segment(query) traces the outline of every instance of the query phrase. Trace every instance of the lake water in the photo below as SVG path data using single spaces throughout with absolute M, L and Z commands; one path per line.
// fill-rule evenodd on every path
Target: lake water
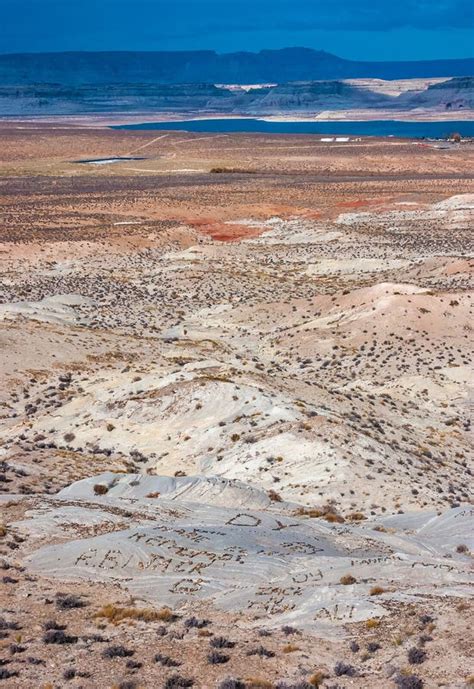
M 118 129 L 161 130 L 176 130 L 192 132 L 222 133 L 245 132 L 281 134 L 307 134 L 345 136 L 366 136 L 385 137 L 392 136 L 406 138 L 446 138 L 451 132 L 458 132 L 464 137 L 474 137 L 474 121 L 439 121 L 423 122 L 391 121 L 351 121 L 339 122 L 319 121 L 305 122 L 301 121 L 281 122 L 247 118 L 229 118 L 213 119 L 201 119 L 134 124 L 113 126 Z
M 112 156 L 114 157 L 95 159 L 86 159 L 74 161 L 73 162 L 80 164 L 102 165 L 111 164 L 127 161 L 135 161 L 146 160 L 142 157 L 118 157 Z

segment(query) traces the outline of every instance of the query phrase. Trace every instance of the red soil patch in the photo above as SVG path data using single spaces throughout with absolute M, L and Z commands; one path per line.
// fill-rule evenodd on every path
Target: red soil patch
M 233 241 L 237 241 L 244 238 L 257 237 L 265 231 L 266 227 L 257 227 L 234 223 L 215 222 L 195 221 L 190 223 L 195 229 L 204 234 L 211 237 L 215 240 L 228 242 Z

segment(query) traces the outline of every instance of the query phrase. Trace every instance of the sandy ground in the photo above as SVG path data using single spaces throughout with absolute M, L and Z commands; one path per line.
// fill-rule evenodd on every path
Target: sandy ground
M 403 140 L 364 140 L 353 144 L 326 145 L 313 136 L 212 135 L 119 131 L 64 122 L 2 123 L 0 160 L 2 300 L 0 305 L 1 391 L 0 560 L 3 573 L 0 624 L 0 687 L 57 688 L 248 687 L 452 689 L 472 686 L 470 616 L 472 434 L 469 416 L 472 393 L 473 148 L 468 142 L 447 150 Z M 95 167 L 74 162 L 81 159 L 137 154 L 147 159 Z

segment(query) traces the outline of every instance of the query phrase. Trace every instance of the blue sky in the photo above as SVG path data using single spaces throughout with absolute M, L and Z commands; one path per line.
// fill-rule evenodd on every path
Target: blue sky
M 474 0 L 167 0 L 0 0 L 2 27 L 0 31 L 0 52 L 26 52 L 72 50 L 158 50 L 213 49 L 219 52 L 300 46 L 326 50 L 347 58 L 374 60 L 404 60 L 474 56 Z

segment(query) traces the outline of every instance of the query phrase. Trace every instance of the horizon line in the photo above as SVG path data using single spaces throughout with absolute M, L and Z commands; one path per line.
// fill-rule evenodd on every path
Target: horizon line
M 262 48 L 259 50 L 238 50 L 227 52 L 220 52 L 212 48 L 172 50 L 138 50 L 116 49 L 105 50 L 95 49 L 51 50 L 25 51 L 14 51 L 0 52 L 0 57 L 20 55 L 44 55 L 77 54 L 108 54 L 112 53 L 119 54 L 141 54 L 172 53 L 176 54 L 183 53 L 210 53 L 219 56 L 242 54 L 248 54 L 257 55 L 267 52 L 281 52 L 291 50 L 303 50 L 315 53 L 319 53 L 335 57 L 347 62 L 380 63 L 409 63 L 426 62 L 449 61 L 454 62 L 474 59 L 474 55 L 462 57 L 444 57 L 390 60 L 358 59 L 344 58 L 334 53 L 325 50 L 303 46 L 287 46 L 282 48 Z

